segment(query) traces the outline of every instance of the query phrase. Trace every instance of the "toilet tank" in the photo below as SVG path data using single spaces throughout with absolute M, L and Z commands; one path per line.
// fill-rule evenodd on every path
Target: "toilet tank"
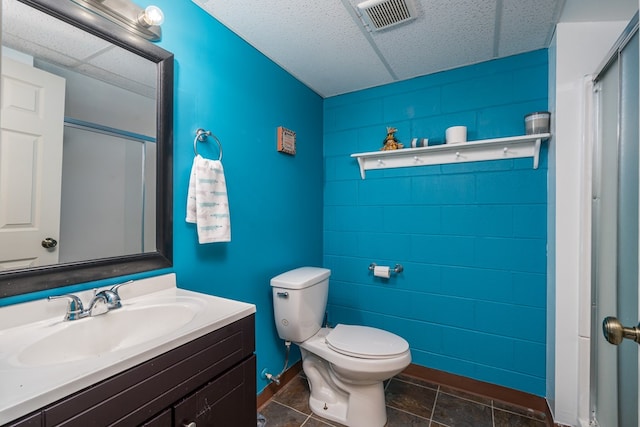
M 327 301 L 330 270 L 316 267 L 302 267 L 281 274 L 271 279 L 270 283 L 272 288 L 275 321 L 278 333 L 281 339 L 298 343 L 306 340 L 317 332 L 322 326 Z

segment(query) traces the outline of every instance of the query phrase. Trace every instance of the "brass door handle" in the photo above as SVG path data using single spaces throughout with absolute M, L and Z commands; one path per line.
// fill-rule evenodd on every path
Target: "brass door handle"
M 624 327 L 616 317 L 609 316 L 604 319 L 602 326 L 604 336 L 608 342 L 615 345 L 619 345 L 625 338 L 630 339 L 640 344 L 640 325 L 632 327 Z
M 58 242 L 54 239 L 50 237 L 46 237 L 41 243 L 42 247 L 47 248 L 47 249 L 54 248 L 57 246 Z

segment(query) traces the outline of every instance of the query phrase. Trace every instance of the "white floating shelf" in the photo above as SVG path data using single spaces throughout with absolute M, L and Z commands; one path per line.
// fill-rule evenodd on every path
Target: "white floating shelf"
M 550 133 L 471 141 L 466 143 L 437 145 L 433 146 L 351 154 L 351 157 L 357 158 L 359 164 L 362 179 L 364 179 L 366 170 L 408 167 L 479 161 L 533 157 L 533 169 L 538 168 L 540 146 L 542 141 L 548 139 L 551 135 Z

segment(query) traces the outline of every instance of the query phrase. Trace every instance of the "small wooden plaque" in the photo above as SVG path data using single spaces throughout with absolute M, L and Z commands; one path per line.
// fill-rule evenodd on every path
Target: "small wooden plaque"
M 277 128 L 277 151 L 292 155 L 296 155 L 296 132 L 292 131 L 281 126 Z

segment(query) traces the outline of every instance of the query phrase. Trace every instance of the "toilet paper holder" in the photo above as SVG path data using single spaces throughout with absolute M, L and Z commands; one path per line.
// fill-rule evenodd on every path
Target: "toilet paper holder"
M 403 272 L 404 268 L 401 264 L 396 264 L 394 268 L 391 268 L 389 269 L 391 273 L 399 273 Z M 376 263 L 371 263 L 368 268 L 368 270 L 373 271 L 377 265 Z

